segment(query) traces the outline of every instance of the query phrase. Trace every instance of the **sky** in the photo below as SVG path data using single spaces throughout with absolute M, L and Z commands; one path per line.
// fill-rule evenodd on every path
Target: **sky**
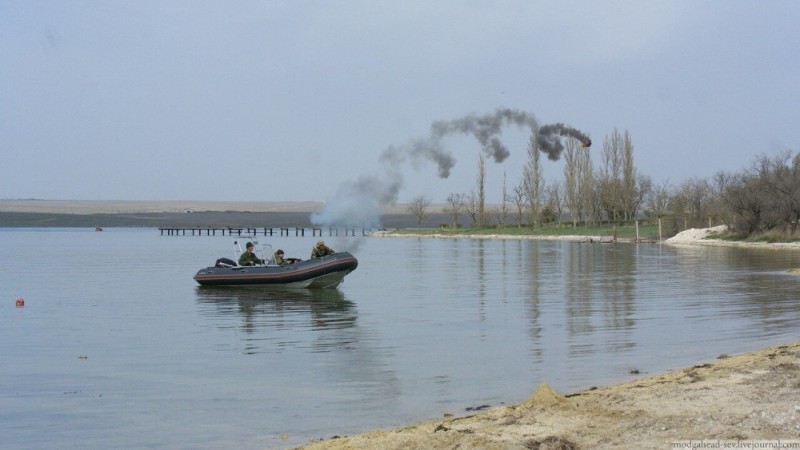
M 406 202 L 420 195 L 442 204 L 449 194 L 475 191 L 478 160 L 484 149 L 471 135 L 453 133 L 440 139 L 441 151 L 452 156 L 453 165 L 447 178 L 440 177 L 435 162 L 410 158 L 387 160 L 381 155 L 430 137 L 433 122 L 488 115 L 504 108 L 525 113 L 541 125 L 562 122 L 592 137 L 594 163 L 599 166 L 603 140 L 615 130 L 630 132 L 638 173 L 675 186 L 688 179 L 747 169 L 757 155 L 800 151 L 800 1 L 527 1 L 380 1 L 330 1 L 152 0 L 122 1 L 0 0 L 0 199 L 307 201 L 327 202 L 355 186 L 380 192 L 391 182 L 394 201 Z M 500 202 L 503 181 L 516 186 L 526 162 L 530 129 L 507 123 L 499 137 L 511 155 L 499 162 L 486 158 L 486 193 L 488 202 Z M 546 181 L 563 179 L 564 162 L 542 159 Z

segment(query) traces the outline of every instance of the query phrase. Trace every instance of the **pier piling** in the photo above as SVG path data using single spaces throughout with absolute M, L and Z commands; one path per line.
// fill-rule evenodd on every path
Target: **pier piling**
M 267 236 L 273 236 L 277 234 L 280 236 L 290 236 L 290 230 L 294 228 L 294 236 L 299 237 L 305 237 L 307 227 L 237 227 L 229 226 L 227 227 L 158 227 L 159 231 L 162 236 L 217 236 L 217 232 L 222 236 L 238 236 L 249 235 L 256 236 L 260 235 Z M 338 237 L 342 231 L 345 237 L 351 236 L 356 237 L 356 228 L 340 228 L 332 227 L 327 229 L 330 237 Z M 323 237 L 323 229 L 318 227 L 311 227 L 310 230 L 313 237 Z M 372 230 L 368 228 L 361 228 L 361 236 L 368 236 Z

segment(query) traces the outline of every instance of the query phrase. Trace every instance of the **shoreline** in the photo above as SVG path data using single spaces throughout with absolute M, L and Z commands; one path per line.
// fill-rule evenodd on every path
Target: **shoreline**
M 773 243 L 761 242 L 732 241 L 709 238 L 712 233 L 723 231 L 725 226 L 697 229 L 693 228 L 683 231 L 659 243 L 672 246 L 699 246 L 722 247 L 733 247 L 757 249 L 784 250 L 800 250 L 800 242 L 777 242 Z M 514 235 L 492 234 L 450 234 L 394 233 L 390 231 L 377 231 L 369 235 L 376 237 L 405 237 L 451 239 L 467 238 L 472 239 L 510 239 L 533 240 L 559 240 L 573 242 L 598 243 L 611 243 L 610 236 L 588 235 Z M 619 238 L 618 243 L 634 243 L 635 239 Z M 659 244 L 656 240 L 650 243 Z
M 311 201 L 279 202 L 271 201 L 127 200 L 56 200 L 34 199 L 0 199 L 0 227 L 147 227 L 174 226 L 190 228 L 214 226 L 249 226 L 260 227 L 264 224 L 275 226 L 310 226 L 309 216 L 324 207 L 324 203 Z M 751 248 L 800 250 L 800 242 L 781 242 L 775 243 L 731 241 L 709 238 L 709 234 L 720 231 L 724 226 L 710 228 L 688 229 L 660 242 L 667 245 L 720 246 Z M 375 231 L 369 234 L 375 237 L 415 237 L 438 238 L 557 240 L 576 242 L 611 243 L 611 236 L 585 235 L 516 235 L 494 234 L 420 234 L 411 233 L 395 234 L 391 231 Z M 407 212 L 407 204 L 398 204 L 383 213 L 384 228 L 408 228 L 416 224 L 415 218 Z M 437 223 L 450 219 L 443 212 L 444 205 L 431 205 L 428 222 Z M 619 238 L 618 243 L 634 242 L 630 238 Z
M 616 384 L 564 395 L 543 384 L 526 400 L 519 404 L 492 408 L 478 414 L 461 417 L 450 416 L 397 428 L 372 431 L 351 436 L 327 438 L 298 448 L 312 450 L 425 448 L 430 449 L 474 448 L 489 449 L 623 449 L 627 448 L 670 449 L 672 442 L 708 440 L 748 441 L 753 440 L 800 440 L 800 341 L 733 356 L 721 355 L 715 360 L 680 369 Z

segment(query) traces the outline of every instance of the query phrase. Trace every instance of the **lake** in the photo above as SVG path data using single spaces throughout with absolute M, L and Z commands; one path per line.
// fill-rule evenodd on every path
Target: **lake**
M 322 438 L 435 419 L 446 413 L 466 416 L 471 408 L 523 402 L 544 381 L 562 393 L 625 380 L 669 370 L 797 339 L 800 323 L 799 279 L 785 272 L 800 265 L 800 252 L 714 247 L 676 247 L 654 244 L 592 244 L 557 241 L 339 237 L 323 239 L 336 250 L 350 250 L 361 263 L 337 290 L 313 291 L 201 288 L 191 279 L 195 272 L 221 256 L 234 257 L 232 237 L 161 236 L 156 229 L 24 229 L 0 228 L 0 447 L 19 449 L 79 448 L 240 449 L 285 448 Z M 292 256 L 307 258 L 317 237 L 259 237 Z M 15 307 L 16 298 L 25 298 L 24 308 Z

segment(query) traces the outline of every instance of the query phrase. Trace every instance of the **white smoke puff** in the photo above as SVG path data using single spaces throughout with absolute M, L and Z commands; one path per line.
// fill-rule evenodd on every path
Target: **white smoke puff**
M 384 178 L 380 178 L 372 176 L 362 176 L 357 181 L 342 183 L 332 197 L 327 199 L 321 211 L 312 214 L 310 218 L 312 224 L 336 227 L 380 227 L 380 218 L 385 208 L 396 204 L 398 192 L 402 186 L 402 178 L 398 173 L 388 172 Z

